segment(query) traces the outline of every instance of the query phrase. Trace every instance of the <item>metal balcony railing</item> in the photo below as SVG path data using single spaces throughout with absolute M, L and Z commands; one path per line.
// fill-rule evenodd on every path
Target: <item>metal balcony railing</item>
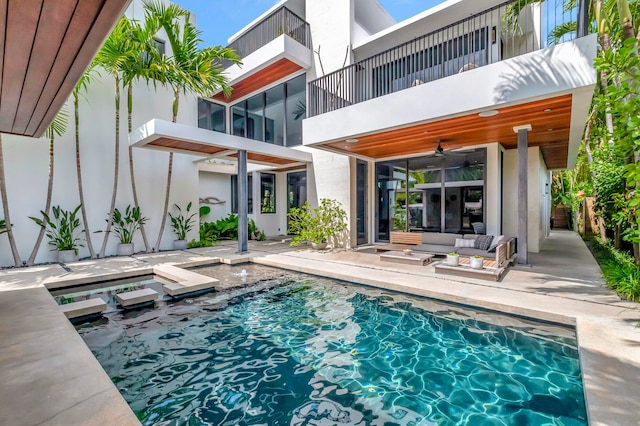
M 309 103 L 308 116 L 311 117 L 449 76 L 571 40 L 586 34 L 587 22 L 585 5 L 587 0 L 510 0 L 492 8 L 447 26 L 321 77 L 308 83 Z
M 237 39 L 227 46 L 232 49 L 243 59 L 283 34 L 285 34 L 307 47 L 311 48 L 310 35 L 310 28 L 308 23 L 285 7 L 283 6 L 272 13 L 256 24 Z M 225 69 L 234 64 L 230 61 L 222 61 L 222 65 Z

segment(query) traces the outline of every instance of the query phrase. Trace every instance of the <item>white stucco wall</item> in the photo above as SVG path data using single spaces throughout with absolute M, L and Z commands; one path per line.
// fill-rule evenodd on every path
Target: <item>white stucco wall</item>
M 215 205 L 206 204 L 211 208 L 211 212 L 201 219 L 204 221 L 213 221 L 227 216 L 231 211 L 231 196 L 230 175 L 226 174 L 201 171 L 199 173 L 199 197 L 204 198 L 213 196 L 224 202 L 224 204 L 213 204 Z
M 113 186 L 115 129 L 114 81 L 103 72 L 101 77 L 94 78 L 85 97 L 80 100 L 80 147 L 85 201 L 91 233 L 86 237 L 91 239 L 97 253 L 100 249 L 104 235 L 92 233 L 105 228 Z M 8 200 L 16 243 L 22 259 L 27 259 L 34 245 L 39 228 L 28 216 L 39 216 L 39 211 L 45 208 L 48 167 L 48 140 L 3 135 Z M 169 154 L 142 149 L 133 150 L 138 195 L 142 213 L 150 219 L 145 227 L 150 244 L 154 245 L 160 227 Z M 68 102 L 66 107 L 70 115 L 66 133 L 55 141 L 55 169 L 52 203 L 70 211 L 79 204 L 75 157 L 75 135 L 72 103 Z M 156 91 L 143 85 L 136 85 L 133 95 L 133 128 L 139 126 L 151 118 L 171 119 L 172 93 L 161 87 Z M 190 201 L 198 205 L 198 172 L 192 156 L 176 154 L 174 160 L 170 206 L 176 203 L 184 207 Z M 133 202 L 128 162 L 128 147 L 126 93 L 121 94 L 120 164 L 116 207 L 122 210 Z M 196 125 L 196 99 L 192 96 L 182 96 L 180 102 L 178 122 Z M 5 266 L 13 263 L 6 236 L 0 239 L 0 265 Z M 50 251 L 45 237 L 35 262 L 55 262 L 55 252 Z M 166 224 L 160 249 L 170 249 L 174 238 L 170 226 Z M 116 237 L 110 236 L 105 255 L 115 254 L 117 242 Z M 144 249 L 141 235 L 137 234 L 134 240 L 137 251 Z M 90 255 L 86 247 L 80 249 L 80 258 Z M 189 238 L 197 236 L 195 232 Z

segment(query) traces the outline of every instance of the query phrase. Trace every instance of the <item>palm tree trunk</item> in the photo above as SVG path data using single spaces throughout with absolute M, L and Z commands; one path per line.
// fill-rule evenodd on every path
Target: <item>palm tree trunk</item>
M 129 162 L 129 167 L 131 182 L 134 205 L 137 208 L 139 208 L 139 204 L 137 194 L 137 189 L 136 185 L 134 168 L 133 155 L 133 150 L 130 144 L 128 148 Z M 128 124 L 128 133 L 130 134 L 132 131 L 132 85 L 130 82 L 127 89 Z M 145 251 L 148 252 L 150 251 L 150 246 L 147 238 L 145 229 L 144 225 L 140 225 L 141 233 L 145 247 Z
M 114 213 L 117 192 L 119 165 L 119 153 L 120 131 L 120 89 L 119 91 L 120 80 L 116 76 L 115 85 L 115 155 L 114 176 L 112 196 L 107 222 L 107 225 L 99 257 L 104 257 L 105 255 L 106 247 L 111 229 L 113 213 Z
M 169 152 L 169 157 L 168 168 L 165 199 L 163 213 L 161 217 L 161 224 L 157 240 L 154 249 L 156 252 L 160 250 L 159 249 L 163 233 L 167 218 L 170 195 L 170 191 L 172 174 L 173 156 L 173 152 Z M 174 99 L 172 111 L 173 113 L 172 122 L 175 123 L 177 122 L 177 117 L 179 105 L 179 91 L 176 89 L 174 89 Z
M 79 98 L 77 93 L 74 93 L 74 104 L 75 126 L 75 142 L 76 164 L 76 168 L 78 184 L 78 191 L 81 208 L 82 219 L 84 224 L 85 237 L 90 256 L 93 260 L 96 256 L 91 239 L 91 233 L 89 229 L 89 224 L 86 211 L 84 197 L 81 168 L 80 151 L 79 122 Z
M 4 163 L 2 141 L 2 134 L 0 134 L 0 197 L 2 202 L 3 208 L 4 219 L 6 223 L 7 234 L 15 265 L 18 268 L 21 264 L 21 260 L 17 248 L 12 229 L 12 227 L 8 205 L 8 200 L 6 190 L 6 183 L 4 169 Z
M 46 203 L 45 207 L 44 212 L 48 215 L 50 211 L 52 195 L 54 171 L 54 138 L 53 133 L 50 138 L 49 145 L 49 164 L 48 183 L 46 199 Z M 32 251 L 27 261 L 27 265 L 30 266 L 34 264 L 35 258 L 37 254 L 44 236 L 46 228 L 45 226 L 41 226 L 36 242 Z

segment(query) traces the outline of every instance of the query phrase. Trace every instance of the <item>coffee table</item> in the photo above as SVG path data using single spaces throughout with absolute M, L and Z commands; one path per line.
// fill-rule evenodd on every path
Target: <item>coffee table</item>
M 406 254 L 402 251 L 390 251 L 380 254 L 380 260 L 384 261 L 400 263 L 418 265 L 423 265 L 427 264 L 431 262 L 434 256 L 434 254 L 418 252 L 413 252 L 410 254 Z

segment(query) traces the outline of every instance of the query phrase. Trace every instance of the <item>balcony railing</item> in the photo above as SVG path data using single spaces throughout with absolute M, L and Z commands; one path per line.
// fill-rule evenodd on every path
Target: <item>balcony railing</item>
M 310 28 L 308 23 L 284 6 L 275 11 L 259 22 L 237 39 L 231 43 L 228 47 L 232 49 L 243 59 L 283 34 L 287 35 L 308 48 L 311 46 L 310 39 Z M 230 61 L 223 61 L 222 65 L 225 69 L 234 64 Z
M 311 117 L 405 89 L 537 50 L 586 35 L 584 0 L 569 3 L 565 0 L 510 0 L 480 13 L 410 41 L 326 75 L 308 83 L 309 103 L 308 113 Z M 575 4 L 574 8 L 565 8 L 565 4 Z

